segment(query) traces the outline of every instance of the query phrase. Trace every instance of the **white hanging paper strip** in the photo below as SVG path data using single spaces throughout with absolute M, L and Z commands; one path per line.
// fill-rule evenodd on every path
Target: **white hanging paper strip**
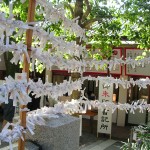
M 77 45 L 75 41 L 69 42 L 65 41 L 64 38 L 65 37 L 59 37 L 54 36 L 54 34 L 52 31 L 51 33 L 47 32 L 44 30 L 43 30 L 39 27 L 34 27 L 33 37 L 37 40 L 37 39 L 41 42 L 38 42 L 39 48 L 41 49 L 46 46 L 48 40 L 52 44 L 53 54 L 62 56 L 62 55 L 66 53 L 72 56 L 75 56 L 79 57 L 84 54 L 82 53 L 86 51 L 86 50 L 85 46 Z M 54 50 L 55 48 L 55 52 Z
M 39 4 L 44 8 L 39 10 L 41 10 L 40 14 L 45 14 L 44 16 L 46 21 L 50 21 L 50 23 L 57 23 L 61 20 L 63 23 L 63 25 L 65 29 L 71 31 L 69 32 L 75 33 L 77 37 L 79 37 L 83 40 L 85 40 L 85 32 L 78 24 L 77 18 L 70 20 L 69 19 L 65 17 L 65 11 L 62 5 L 61 5 L 54 7 L 52 3 L 48 1 L 44 0 L 38 0 L 37 3 L 38 4 Z
M 23 54 L 25 54 L 27 58 L 28 63 L 30 63 L 30 59 L 27 51 L 27 46 L 24 44 L 20 42 L 21 43 L 16 43 L 18 44 L 13 43 L 10 45 L 11 44 L 5 45 L 1 43 L 0 44 L 0 55 L 4 53 L 5 52 L 9 52 L 7 51 L 12 52 L 13 52 L 13 58 L 11 59 L 11 63 L 13 63 L 17 64 L 19 60 L 20 61 L 23 62 Z
M 82 91 L 82 87 L 83 81 L 87 79 L 90 80 L 95 80 L 96 82 L 97 87 L 98 85 L 98 81 L 101 80 L 105 82 L 107 84 L 105 85 L 110 85 L 115 84 L 115 87 L 118 88 L 120 84 L 123 88 L 129 88 L 132 84 L 133 86 L 135 85 L 139 86 L 140 90 L 142 88 L 147 88 L 147 85 L 150 85 L 150 79 L 148 78 L 147 78 L 144 80 L 135 80 L 135 82 L 132 78 L 128 81 L 123 79 L 116 79 L 112 77 L 96 77 L 98 78 L 92 77 L 82 77 L 81 80 L 74 81 L 74 82 L 70 80 L 68 81 L 64 80 L 64 82 L 59 84 L 53 85 L 52 83 L 46 82 L 44 85 L 43 82 L 39 79 L 36 83 L 31 80 L 29 80 L 28 84 L 27 82 L 20 80 L 22 81 L 15 81 L 12 77 L 8 76 L 10 77 L 6 78 L 6 82 L 4 85 L 0 85 L 0 103 L 4 103 L 2 102 L 8 103 L 8 93 L 11 93 L 10 98 L 14 100 L 14 105 L 16 105 L 18 101 L 20 104 L 25 105 L 32 100 L 26 92 L 26 91 L 28 87 L 29 91 L 33 91 L 33 94 L 35 94 L 37 98 L 38 97 L 46 95 L 51 97 L 57 100 L 59 96 L 63 96 L 64 94 L 68 93 L 68 95 L 71 95 L 73 90 L 75 90 Z
M 133 86 L 137 85 L 139 88 L 139 89 L 143 88 L 147 88 L 148 85 L 150 85 L 150 80 L 147 76 L 145 79 L 146 80 L 135 80 L 134 82 L 133 78 L 130 78 L 129 82 L 128 80 L 120 79 L 119 77 L 119 79 L 112 77 L 100 77 L 102 76 L 94 77 L 89 76 L 87 77 L 82 77 L 82 79 L 83 81 L 87 79 L 88 80 L 92 80 L 96 81 L 96 85 L 98 86 L 98 81 L 103 81 L 107 84 L 105 85 L 110 85 L 115 84 L 115 88 L 118 88 L 120 84 L 123 88 L 130 88 L 132 84 Z
M 143 113 L 144 110 L 148 110 L 150 113 L 150 104 L 147 104 L 147 102 L 140 100 L 136 101 L 138 102 L 134 102 L 131 104 L 127 104 L 129 103 L 122 104 L 120 103 L 116 104 L 112 102 L 101 102 L 97 100 L 93 101 L 78 99 L 80 100 L 73 100 L 70 102 L 68 101 L 64 103 L 65 102 L 60 102 L 53 107 L 44 107 L 40 109 L 28 113 L 27 120 L 27 127 L 31 133 L 34 133 L 35 125 L 44 125 L 45 123 L 44 119 L 47 118 L 59 118 L 59 115 L 57 114 L 71 114 L 78 113 L 82 114 L 86 113 L 87 110 L 93 108 L 99 109 L 102 111 L 105 109 L 111 109 L 112 111 L 112 113 L 117 109 L 126 111 L 126 113 L 130 112 L 134 114 L 135 110 L 139 110 L 140 113 Z
M 49 52 L 42 51 L 41 48 L 33 48 L 32 51 L 31 57 L 32 57 L 34 61 L 36 58 L 48 68 L 46 69 L 51 69 L 51 68 L 53 65 L 59 67 L 57 68 L 64 69 L 70 71 L 81 72 L 81 73 L 86 71 L 86 68 L 93 69 L 93 66 L 98 72 L 99 68 L 102 68 L 105 64 L 109 65 L 110 72 L 113 69 L 115 69 L 117 65 L 124 65 L 129 64 L 133 67 L 139 66 L 142 64 L 150 64 L 150 57 L 139 60 L 136 60 L 128 58 L 126 60 L 122 60 L 122 58 L 118 59 L 116 58 L 113 60 L 99 60 L 101 61 L 94 60 L 88 61 L 84 60 L 66 59 L 64 59 L 62 54 L 61 53 L 55 54 L 52 53 L 51 56 Z M 76 53 L 76 47 L 73 52 L 69 53 L 72 55 L 78 55 L 83 53 Z M 84 47 L 80 47 L 82 52 L 84 51 Z M 67 48 L 64 50 L 67 52 L 69 52 L 69 49 Z M 57 44 L 59 45 L 59 49 L 61 49 L 61 46 L 60 46 L 57 41 L 56 46 Z M 62 49 L 64 49 L 63 46 Z M 134 64 L 136 65 L 133 65 Z
M 24 31 L 24 30 L 23 29 L 29 29 L 29 28 L 34 30 L 34 32 L 35 38 L 39 38 L 40 40 L 40 47 L 38 48 L 32 48 L 33 51 L 32 56 L 35 61 L 36 57 L 42 62 L 49 68 L 51 69 L 51 66 L 56 65 L 61 69 L 71 70 L 76 71 L 83 72 L 87 68 L 93 69 L 91 68 L 95 67 L 96 71 L 97 70 L 105 65 L 103 64 L 107 64 L 109 65 L 109 69 L 111 70 L 116 68 L 116 65 L 122 65 L 129 64 L 134 68 L 140 65 L 144 66 L 144 64 L 150 64 L 150 57 L 139 60 L 135 60 L 130 58 L 126 58 L 126 60 L 122 60 L 122 58 L 118 59 L 116 58 L 113 60 L 107 61 L 109 60 L 103 60 L 99 61 L 95 60 L 89 61 L 82 60 L 78 61 L 74 59 L 69 60 L 63 59 L 62 52 L 61 54 L 60 49 L 64 53 L 70 54 L 72 56 L 81 56 L 85 51 L 85 47 L 80 46 L 75 44 L 75 42 L 71 42 L 71 43 L 64 42 L 63 38 L 59 37 L 55 38 L 53 34 L 53 33 L 48 34 L 47 32 L 43 30 L 39 30 L 39 32 L 37 27 L 31 27 L 27 25 L 28 24 L 23 25 L 23 22 L 14 22 L 10 20 L 11 21 L 6 21 L 10 24 L 16 27 L 22 27 L 22 31 L 21 28 L 18 33 L 18 34 L 14 35 L 17 37 L 20 33 L 22 35 Z M 9 50 L 10 48 L 10 51 L 14 51 L 13 56 L 14 54 L 14 57 L 11 62 L 17 64 L 18 60 L 22 61 L 22 57 L 23 53 L 25 53 L 27 57 L 29 63 L 29 58 L 27 52 L 26 45 L 22 44 L 23 43 L 17 44 L 12 43 L 10 46 L 9 41 L 9 37 L 12 33 L 14 30 L 14 28 L 7 27 L 7 31 L 7 42 L 6 40 L 7 45 L 3 45 L 4 40 L 4 36 L 1 36 L 1 46 L 0 53 L 4 53 L 4 52 Z M 52 56 L 47 52 L 42 52 L 42 47 L 46 45 L 46 40 L 51 40 L 52 44 L 54 49 L 55 47 L 58 51 L 53 54 L 58 55 L 56 56 L 52 55 Z M 57 57 L 57 61 L 53 62 L 56 57 Z M 4 30 L 0 32 L 0 33 L 4 34 Z M 63 45 L 61 44 L 64 43 Z M 43 57 L 40 56 L 42 55 Z
M 13 43 L 10 44 L 10 37 L 17 28 L 19 30 L 15 36 L 22 36 L 24 32 L 28 29 L 32 29 L 34 32 L 34 38 L 40 41 L 39 43 L 39 47 L 35 47 L 31 49 L 32 51 L 31 57 L 33 62 L 38 59 L 43 62 L 46 67 L 50 68 L 54 65 L 58 66 L 61 69 L 65 69 L 71 71 L 76 71 L 83 72 L 87 67 L 91 68 L 95 67 L 97 70 L 105 64 L 108 64 L 110 70 L 114 69 L 117 65 L 121 65 L 130 64 L 133 68 L 140 65 L 144 66 L 144 64 L 150 64 L 150 57 L 139 60 L 135 60 L 130 58 L 126 58 L 126 60 L 122 60 L 122 58 L 108 61 L 109 60 L 103 60 L 99 61 L 95 60 L 90 61 L 82 60 L 78 61 L 74 59 L 69 60 L 63 59 L 62 53 L 59 53 L 61 49 L 63 53 L 67 53 L 74 56 L 79 56 L 85 51 L 85 47 L 79 46 L 74 43 L 76 42 L 64 43 L 63 37 L 59 37 L 55 38 L 53 33 L 49 33 L 43 30 L 38 31 L 38 27 L 29 25 L 35 25 L 35 23 L 30 23 L 28 24 L 21 21 L 13 20 L 12 6 L 10 3 L 10 11 L 9 18 L 5 18 L 5 13 L 0 12 L 0 54 L 1 54 L 7 51 L 13 51 L 14 58 L 10 61 L 16 64 L 21 60 L 22 62 L 22 56 L 24 53 L 27 57 L 29 63 L 30 59 L 27 52 L 27 47 L 22 43 L 17 44 Z M 124 104 L 119 103 L 115 104 L 111 102 L 105 102 L 101 103 L 97 100 L 93 101 L 83 100 L 83 94 L 79 100 L 72 100 L 71 102 L 61 103 L 56 104 L 53 108 L 49 108 L 45 107 L 41 109 L 28 113 L 27 120 L 27 128 L 33 135 L 34 133 L 35 125 L 45 125 L 45 118 L 57 118 L 60 116 L 57 114 L 68 114 L 81 113 L 86 112 L 87 109 L 96 108 L 103 110 L 106 109 L 112 109 L 113 113 L 116 109 L 123 110 L 133 113 L 138 109 L 141 113 L 145 110 L 148 110 L 150 113 L 150 105 L 145 102 L 140 100 L 131 104 L 126 103 Z M 6 82 L 4 85 L 0 85 L 0 103 L 4 102 L 8 104 L 8 98 L 13 99 L 13 104 L 16 105 L 18 101 L 22 105 L 27 105 L 31 100 L 27 92 L 27 88 L 34 93 L 38 97 L 43 95 L 47 95 L 52 97 L 56 99 L 66 93 L 71 94 L 73 90 L 81 90 L 83 80 L 88 79 L 96 80 L 96 81 L 105 79 L 99 77 L 95 78 L 89 77 L 82 80 L 78 80 L 73 82 L 69 81 L 65 81 L 61 84 L 52 85 L 52 83 L 45 82 L 47 83 L 43 84 L 41 80 L 35 83 L 31 79 L 28 83 L 21 81 L 16 81 L 10 76 L 6 78 Z M 40 4 L 44 8 L 40 10 L 44 15 L 46 21 L 50 21 L 52 23 L 56 23 L 61 20 L 65 29 L 75 34 L 83 40 L 85 40 L 85 31 L 78 25 L 77 18 L 70 20 L 65 17 L 65 11 L 60 6 L 54 7 L 49 1 L 43 0 L 38 0 L 36 4 Z M 0 134 L 0 141 L 10 142 L 10 149 L 12 149 L 12 142 L 19 139 L 20 137 L 23 139 L 22 133 L 25 133 L 25 130 L 18 124 L 7 124 L 4 128 Z M 120 83 L 124 88 L 128 88 L 132 85 L 137 85 L 141 88 L 146 88 L 150 83 L 149 77 L 144 82 L 139 80 L 134 81 L 131 78 L 130 81 L 115 79 L 111 77 L 107 77 L 106 84 L 111 84 L 116 83 L 116 89 Z M 57 55 L 53 55 L 56 53 L 49 54 L 49 52 L 42 52 L 48 40 L 50 40 L 54 47 L 57 51 Z M 10 125 L 14 126 L 12 130 L 8 129 Z M 28 111 L 26 108 L 20 111 Z M 22 4 L 26 0 L 21 0 Z M 6 39 L 4 33 L 4 32 L 6 32 Z M 6 43 L 4 46 L 4 42 Z
M 146 57 L 148 58 L 144 58 L 139 60 L 132 59 L 130 58 L 126 58 L 126 60 L 124 60 L 121 58 L 117 59 L 119 58 L 114 58 L 114 60 L 98 60 L 100 61 L 94 60 L 94 59 L 90 61 L 86 61 L 86 68 L 87 66 L 90 70 L 94 67 L 98 72 L 99 68 L 100 68 L 104 67 L 104 63 L 105 65 L 109 65 L 109 70 L 112 71 L 110 70 L 115 70 L 117 65 L 131 65 L 132 68 L 134 68 L 138 66 L 141 66 L 141 64 L 143 68 L 145 64 L 150 64 L 150 57 Z
M 33 29 L 33 27 L 28 25 L 28 23 L 24 23 L 24 22 L 19 20 L 15 20 L 12 18 L 6 18 L 6 14 L 4 12 L 0 12 L 0 26 L 7 30 L 8 29 L 10 28 L 11 29 L 19 28 L 27 30 L 25 29 Z M 2 30 L 1 28 L 0 30 Z
M 29 90 L 34 92 L 32 93 L 37 96 L 35 97 L 39 97 L 45 95 L 49 96 L 57 100 L 59 96 L 63 96 L 64 94 L 68 93 L 68 95 L 71 95 L 73 90 L 77 90 L 80 91 L 82 87 L 82 81 L 80 80 L 74 81 L 74 82 L 70 80 L 69 81 L 65 80 L 64 81 L 64 82 L 59 84 L 53 85 L 53 83 L 48 83 L 47 81 L 44 85 L 41 80 L 38 80 L 38 82 L 33 82 L 31 79 L 29 82 Z
M 49 33 L 41 29 L 39 31 L 39 27 L 35 26 L 30 26 L 31 24 L 34 25 L 36 24 L 33 22 L 28 24 L 21 21 L 19 21 L 12 19 L 13 14 L 11 14 L 12 12 L 12 5 L 10 5 L 10 16 L 12 17 L 6 18 L 6 14 L 2 12 L 0 12 L 0 33 L 1 37 L 0 40 L 2 44 L 4 41 L 4 31 L 6 31 L 6 43 L 10 48 L 9 42 L 9 38 L 15 30 L 16 28 L 20 28 L 16 35 L 13 35 L 16 37 L 23 34 L 27 29 L 31 29 L 34 30 L 34 34 L 36 39 L 39 38 L 40 40 L 40 48 L 36 50 L 36 54 L 40 54 L 42 53 L 41 48 L 42 50 L 44 46 L 49 39 L 52 42 L 53 48 L 57 49 L 57 53 L 55 52 L 54 54 L 61 58 L 58 64 L 59 69 L 64 69 L 82 72 L 86 70 L 84 69 L 87 67 L 91 69 L 94 67 L 97 70 L 102 67 L 103 67 L 104 64 L 108 64 L 110 70 L 115 69 L 117 64 L 118 65 L 123 65 L 127 64 L 132 66 L 134 68 L 141 65 L 142 65 L 143 68 L 145 64 L 150 64 L 150 57 L 141 59 L 142 60 L 135 60 L 130 58 L 126 58 L 126 60 L 122 60 L 122 58 L 118 59 L 116 58 L 113 60 L 107 61 L 109 60 L 103 60 L 99 61 L 95 60 L 89 61 L 84 61 L 82 60 L 78 61 L 74 59 L 68 60 L 64 60 L 60 51 L 60 49 L 63 53 L 67 53 L 73 56 L 78 56 L 82 55 L 86 48 L 75 44 L 75 42 L 69 42 L 71 43 L 64 42 L 63 37 L 54 37 L 53 33 Z M 84 34 L 84 32 L 81 27 L 77 24 L 76 19 L 74 20 L 70 20 L 65 17 L 64 13 L 64 9 L 63 9 L 59 7 L 55 7 L 49 2 L 45 0 L 40 0 L 36 2 L 44 7 L 45 12 L 47 12 L 45 16 L 46 20 L 50 20 L 56 22 L 60 21 L 61 19 L 64 23 L 64 27 L 65 27 L 74 32 L 76 32 L 77 35 L 82 37 Z M 16 54 L 13 60 L 11 61 L 16 63 L 15 64 L 19 61 L 17 60 L 22 60 L 21 56 L 23 56 L 20 54 Z M 50 67 L 54 65 L 54 63 L 53 63 L 49 66 L 49 64 L 40 57 L 38 57 L 45 65 Z M 27 46 L 21 45 L 19 45 L 19 48 L 23 49 Z M 69 68 L 70 64 L 71 63 L 73 67 L 75 63 L 76 64 L 74 68 L 70 67 Z M 52 60 L 51 56 L 45 58 Z M 6 47 L 3 51 L 2 48 L 1 48 L 0 52 L 5 51 Z M 24 51 L 27 56 L 27 53 L 24 49 Z M 29 63 L 29 59 L 28 57 L 28 61 Z M 64 43 L 63 45 L 61 44 Z
M 25 133 L 25 131 L 23 127 L 19 125 L 19 123 L 14 124 L 12 123 L 7 123 L 5 127 L 3 129 L 1 133 L 0 131 L 0 141 L 7 142 L 8 142 L 10 146 L 10 150 L 13 150 L 12 143 L 12 142 L 17 141 L 20 137 L 23 141 L 24 140 L 23 137 L 23 135 L 21 134 Z M 14 127 L 13 128 L 12 130 L 7 128 L 10 126 Z
M 143 113 L 144 110 L 148 110 L 149 113 L 150 111 L 150 104 L 146 104 L 148 103 L 146 101 L 141 99 L 142 100 L 133 101 L 132 104 L 126 103 L 122 104 L 120 103 L 116 104 L 112 102 L 101 102 L 98 100 L 91 101 L 89 100 L 79 100 L 79 101 L 81 105 L 83 104 L 87 106 L 87 109 L 90 105 L 90 108 L 94 108 L 101 109 L 103 111 L 105 109 L 111 109 L 113 113 L 116 109 L 123 110 L 127 111 L 126 112 L 126 113 L 131 112 L 131 113 L 135 113 L 135 110 L 139 110 L 140 113 Z
M 85 65 L 84 61 L 78 61 L 74 59 L 68 60 L 63 58 L 63 57 L 62 53 L 60 57 L 60 54 L 59 56 L 55 55 L 50 55 L 49 52 L 45 51 L 43 52 L 39 49 L 35 48 L 37 49 L 32 49 L 31 56 L 33 65 L 35 63 L 33 62 L 37 59 L 40 62 L 44 64 L 46 67 L 46 68 L 51 70 L 52 66 L 56 66 L 62 70 L 62 69 L 70 71 L 78 71 L 83 72 L 82 69 L 83 65 L 84 67 Z
M 16 106 L 17 102 L 19 102 L 21 106 L 22 105 L 27 105 L 28 102 L 31 102 L 31 98 L 29 96 L 26 91 L 27 91 L 28 83 L 24 81 L 20 80 L 21 81 L 16 81 L 10 76 L 7 78 L 5 78 L 6 81 L 4 85 L 0 85 L 0 103 L 4 103 L 2 102 L 8 103 L 8 98 L 13 99 L 13 105 Z M 10 97 L 9 95 L 10 92 Z
M 59 118 L 59 114 L 63 114 L 86 113 L 87 109 L 96 108 L 101 110 L 102 111 L 105 109 L 111 109 L 113 113 L 116 109 L 127 111 L 126 112 L 126 113 L 131 112 L 131 113 L 135 113 L 135 110 L 139 110 L 140 113 L 143 113 L 144 110 L 148 110 L 149 113 L 150 111 L 150 104 L 147 104 L 147 102 L 140 100 L 137 101 L 130 104 L 127 103 L 123 104 L 120 103 L 116 104 L 112 102 L 101 102 L 97 100 L 93 101 L 86 100 L 82 100 L 83 97 L 81 96 L 82 97 L 78 100 L 73 100 L 70 102 L 68 101 L 64 103 L 62 102 L 60 102 L 53 107 L 44 107 L 40 109 L 30 112 L 27 115 L 27 129 L 32 133 L 30 134 L 34 134 L 35 125 L 45 125 L 45 119 L 48 118 L 48 119 L 53 118 Z M 23 138 L 21 133 L 26 131 L 22 128 L 24 127 L 19 126 L 19 123 L 16 124 L 7 124 L 0 134 L 0 140 L 2 141 L 9 142 L 11 146 L 11 144 L 12 142 L 18 140 L 19 137 Z M 8 129 L 9 125 L 14 125 L 13 130 Z M 83 107 L 84 105 L 84 109 Z

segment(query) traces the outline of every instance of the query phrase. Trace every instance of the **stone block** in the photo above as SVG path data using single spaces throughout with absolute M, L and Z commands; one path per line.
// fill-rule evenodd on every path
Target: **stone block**
M 26 134 L 26 139 L 33 141 L 40 145 L 42 148 L 42 150 L 78 150 L 79 148 L 79 138 L 80 122 L 79 118 L 68 115 L 59 115 L 59 118 L 54 118 L 48 119 L 46 120 L 46 124 L 45 126 L 41 126 L 37 125 L 35 130 L 35 134 L 33 135 L 32 135 L 29 133 Z

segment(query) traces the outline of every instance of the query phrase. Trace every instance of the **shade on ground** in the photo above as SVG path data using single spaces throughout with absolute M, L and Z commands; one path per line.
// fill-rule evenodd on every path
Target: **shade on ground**
M 120 148 L 122 145 L 122 143 L 118 141 L 114 140 L 109 140 L 111 139 L 107 140 L 98 140 L 98 141 L 91 144 L 87 146 L 84 145 L 80 146 L 80 150 L 120 150 Z

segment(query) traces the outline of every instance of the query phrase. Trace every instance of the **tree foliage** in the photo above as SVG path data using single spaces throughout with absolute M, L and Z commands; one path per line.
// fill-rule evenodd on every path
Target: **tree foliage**
M 139 48 L 149 48 L 150 42 L 150 4 L 149 0 L 121 0 L 106 0 L 52 0 L 53 4 L 56 5 L 64 6 L 66 11 L 66 15 L 69 19 L 78 18 L 78 23 L 81 27 L 85 29 L 87 38 L 86 42 L 79 43 L 79 42 L 75 35 L 71 34 L 67 31 L 64 31 L 62 25 L 61 21 L 56 24 L 53 24 L 46 22 L 43 23 L 45 30 L 53 31 L 57 37 L 58 36 L 63 35 L 67 41 L 77 40 L 78 44 L 89 45 L 91 49 L 99 49 L 99 53 L 94 55 L 94 58 L 101 59 L 109 59 L 112 55 L 113 51 L 112 50 L 113 48 L 121 45 L 121 41 L 125 39 L 125 40 L 129 40 L 133 41 L 138 44 Z M 17 0 L 14 3 L 14 7 L 13 11 L 15 18 L 23 21 L 27 21 L 28 0 L 23 4 Z M 1 10 L 8 9 L 9 0 L 4 0 L 1 6 Z M 43 21 L 43 15 L 36 14 L 35 18 L 37 22 L 38 21 Z M 46 47 L 45 50 L 51 46 L 51 43 L 49 42 Z M 37 6 L 37 12 L 41 8 Z M 64 54 L 64 58 L 66 55 L 68 59 L 68 55 Z M 19 38 L 14 40 L 20 40 Z M 92 54 L 88 56 L 93 56 Z
M 122 0 L 122 2 L 119 0 L 112 1 L 110 0 L 56 0 L 54 1 L 57 5 L 59 3 L 63 3 L 67 11 L 67 15 L 71 18 L 79 17 L 79 25 L 86 30 L 86 34 L 88 38 L 88 44 L 92 45 L 92 48 L 96 49 L 100 49 L 99 55 L 100 53 L 100 59 L 106 58 L 110 58 L 112 54 L 112 48 L 121 45 L 121 41 L 124 40 L 134 41 L 141 49 L 148 48 L 149 48 L 150 42 L 150 2 L 147 0 Z M 114 2 L 114 5 L 110 4 L 113 6 L 107 5 L 111 2 Z
M 141 49 L 145 48 L 149 48 L 150 42 L 150 1 L 148 0 L 125 0 L 124 3 L 121 8 L 123 9 L 121 10 L 120 11 L 118 17 L 122 20 L 123 32 L 124 36 L 127 36 L 129 40 L 136 41 Z

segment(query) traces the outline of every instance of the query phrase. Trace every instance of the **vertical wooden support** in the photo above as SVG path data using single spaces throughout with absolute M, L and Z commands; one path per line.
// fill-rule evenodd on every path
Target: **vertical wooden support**
M 34 20 L 35 12 L 36 0 L 29 0 L 28 15 L 27 21 L 29 22 L 33 22 Z M 26 35 L 26 40 L 27 48 L 29 56 L 30 56 L 32 41 L 32 35 L 33 31 L 31 30 L 27 30 Z M 23 72 L 26 72 L 27 74 L 27 81 L 29 78 L 29 62 L 28 64 L 27 59 L 25 55 L 24 57 Z M 21 124 L 25 129 L 26 127 L 26 112 L 20 112 L 20 116 Z M 18 150 L 24 150 L 25 148 L 25 135 L 23 135 L 24 139 L 24 141 L 21 139 L 19 139 L 18 144 Z M 27 106 L 23 105 L 21 106 L 20 107 L 20 108 L 24 108 Z

